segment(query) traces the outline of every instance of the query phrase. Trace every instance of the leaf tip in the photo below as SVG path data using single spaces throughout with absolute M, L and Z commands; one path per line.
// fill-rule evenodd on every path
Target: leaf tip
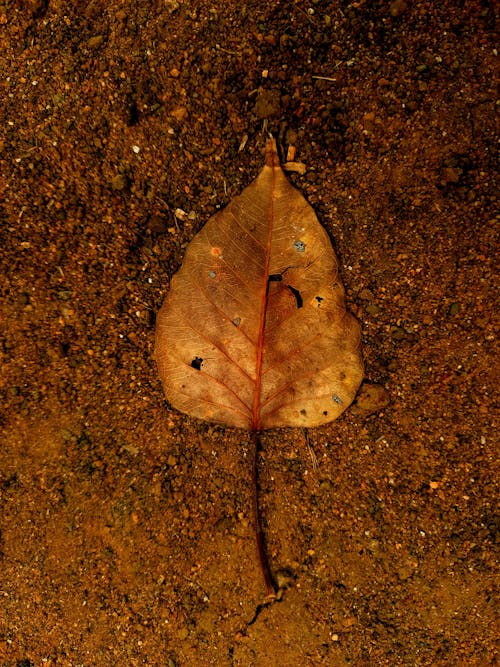
M 277 148 L 276 141 L 272 135 L 270 135 L 266 143 L 265 151 L 266 161 L 266 166 L 274 167 L 279 164 L 279 158 Z

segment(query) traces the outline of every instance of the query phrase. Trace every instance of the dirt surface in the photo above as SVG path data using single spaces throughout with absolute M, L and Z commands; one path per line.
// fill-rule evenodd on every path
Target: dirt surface
M 0 665 L 10 667 L 139 665 L 178 666 L 496 665 L 497 482 L 495 337 L 499 305 L 495 297 L 497 232 L 494 3 L 483 1 L 237 2 L 116 0 L 73 3 L 51 0 L 0 1 L 0 238 L 1 242 Z M 254 543 L 249 438 L 246 433 L 198 422 L 174 411 L 164 399 L 152 355 L 155 317 L 189 241 L 206 220 L 254 178 L 261 167 L 266 127 L 274 133 L 284 157 L 291 144 L 307 172 L 290 174 L 334 240 L 350 308 L 362 322 L 367 384 L 359 401 L 337 421 L 307 433 L 294 429 L 265 432 L 260 467 L 262 513 L 273 576 L 290 585 L 280 600 L 256 612 L 265 595 Z

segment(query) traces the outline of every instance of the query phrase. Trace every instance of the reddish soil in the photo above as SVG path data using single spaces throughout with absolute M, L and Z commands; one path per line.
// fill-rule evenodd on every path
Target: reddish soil
M 0 194 L 1 330 L 0 503 L 0 664 L 5 667 L 142 665 L 247 667 L 497 665 L 498 413 L 494 400 L 497 387 L 498 271 L 496 88 L 497 59 L 494 3 L 483 1 L 266 2 L 151 0 L 72 3 L 57 0 L 0 1 Z M 247 185 L 260 170 L 267 127 L 276 137 L 283 156 L 291 144 L 308 171 L 289 176 L 318 213 L 337 250 L 349 307 L 362 323 L 367 386 L 358 401 L 335 422 L 307 433 L 319 466 L 313 466 L 303 430 L 266 431 L 260 461 L 261 510 L 273 576 L 288 586 L 281 599 L 256 612 L 265 597 L 252 526 L 252 495 L 249 435 L 179 415 L 165 401 L 152 355 L 155 317 L 191 238 L 207 219 Z

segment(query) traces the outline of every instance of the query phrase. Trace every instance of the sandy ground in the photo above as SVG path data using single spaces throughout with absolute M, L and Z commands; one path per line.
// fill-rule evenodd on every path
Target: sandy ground
M 495 354 L 499 304 L 496 292 L 498 244 L 494 3 L 483 1 L 265 2 L 153 0 L 72 3 L 55 0 L 0 1 L 0 255 L 1 259 L 0 578 L 0 665 L 9 667 L 138 665 L 247 667 L 464 665 L 481 667 L 498 664 L 495 625 L 497 618 L 498 463 Z M 336 421 L 306 434 L 319 465 L 314 467 L 303 430 L 266 431 L 260 461 L 260 503 L 273 576 L 289 583 L 282 599 L 256 612 L 265 595 L 254 544 L 249 435 L 187 418 L 166 404 L 152 355 L 155 317 L 192 236 L 255 177 L 261 166 L 266 127 L 274 133 L 283 156 L 292 144 L 307 173 L 290 175 L 333 239 L 349 306 L 362 323 L 366 384 L 381 388 L 381 403 L 359 401 Z

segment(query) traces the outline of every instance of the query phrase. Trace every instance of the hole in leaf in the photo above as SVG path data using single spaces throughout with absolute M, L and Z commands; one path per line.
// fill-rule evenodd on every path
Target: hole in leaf
M 328 411 L 324 410 L 326 411 L 323 411 L 323 415 L 326 416 L 328 415 Z
M 282 275 L 280 274 L 270 274 L 268 278 L 268 283 L 271 282 L 281 282 L 282 280 Z
M 299 252 L 305 252 L 305 244 L 303 241 L 299 240 L 298 240 L 293 243 L 293 247 Z
M 232 322 L 234 326 L 239 326 L 241 322 L 241 318 L 239 317 L 235 317 L 232 321 Z
M 318 307 L 324 299 L 324 298 L 320 296 L 316 296 L 315 298 L 318 303 Z
M 332 398 L 334 402 L 338 404 L 342 404 L 342 400 L 337 394 L 333 394 Z
M 290 285 L 287 285 L 288 288 L 294 296 L 296 300 L 297 306 L 297 308 L 301 308 L 303 305 L 303 300 L 299 290 Z
M 196 355 L 191 362 L 191 367 L 199 371 L 201 370 L 201 367 L 203 362 L 203 358 L 197 357 Z
M 215 271 L 211 270 L 209 273 L 209 277 L 212 279 L 214 279 L 216 275 Z

